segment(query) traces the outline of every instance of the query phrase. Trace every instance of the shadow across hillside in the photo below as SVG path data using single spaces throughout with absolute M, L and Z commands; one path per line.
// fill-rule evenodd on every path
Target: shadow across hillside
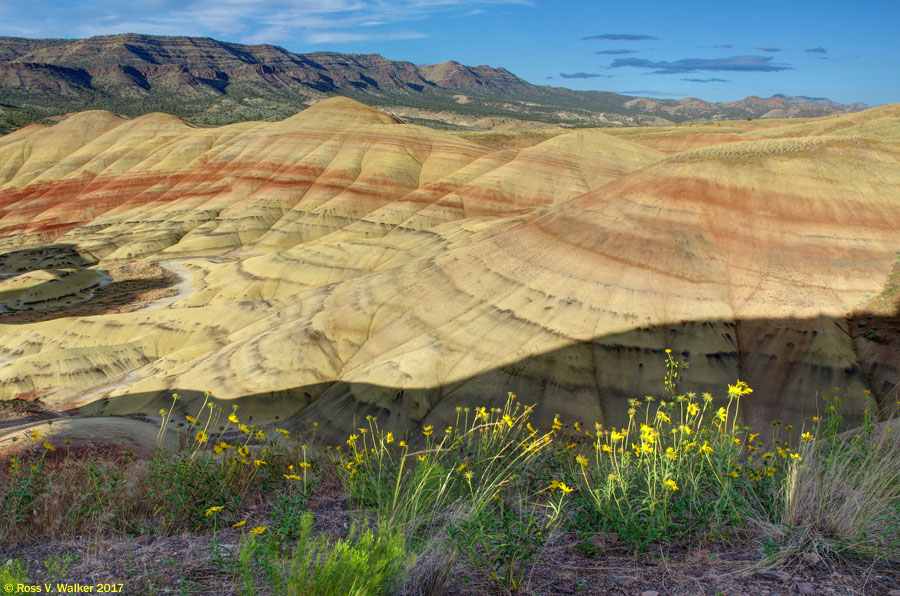
M 38 270 L 47 269 L 70 268 L 78 269 L 88 267 L 96 263 L 95 261 L 85 258 L 78 250 L 75 244 L 60 243 L 45 245 L 40 247 L 14 250 L 0 254 L 0 275 L 13 275 Z
M 137 266 L 120 266 L 105 272 L 114 278 L 106 284 L 76 288 L 70 296 L 63 296 L 45 304 L 35 304 L 32 308 L 17 310 L 6 310 L 0 313 L 0 324 L 25 324 L 52 320 L 60 318 L 90 316 L 132 311 L 143 307 L 147 302 L 170 295 L 175 291 L 170 289 L 179 281 L 175 274 L 157 265 L 143 265 Z M 32 295 L 38 296 L 42 294 L 42 287 L 49 287 L 50 282 L 37 284 L 29 289 Z M 19 292 L 0 292 L 0 305 L 14 298 Z
M 727 403 L 727 384 L 742 379 L 755 390 L 741 401 L 741 416 L 754 430 L 764 432 L 775 418 L 798 427 L 825 408 L 822 395 L 843 395 L 842 413 L 848 426 L 858 425 L 867 406 L 864 392 L 869 390 L 885 418 L 897 412 L 896 400 L 900 398 L 900 327 L 896 311 L 892 316 L 861 315 L 847 318 L 777 319 L 689 322 L 630 330 L 529 357 L 434 387 L 395 387 L 341 381 L 265 391 L 232 399 L 215 400 L 225 408 L 222 422 L 235 404 L 242 422 L 308 431 L 316 421 L 320 436 L 340 443 L 353 429 L 366 425 L 366 416 L 377 416 L 379 427 L 421 438 L 416 429 L 429 423 L 440 429 L 456 422 L 458 407 L 502 407 L 509 391 L 515 393 L 522 404 L 537 404 L 532 419 L 536 425 L 547 429 L 558 412 L 567 423 L 578 420 L 622 426 L 627 420 L 628 399 L 651 395 L 665 399 L 666 347 L 673 349 L 672 356 L 687 365 L 679 377 L 678 392 L 711 393 L 716 408 Z M 181 394 L 175 415 L 196 414 L 204 400 L 202 388 L 173 387 L 165 392 L 131 394 L 103 399 L 80 407 L 80 414 L 157 416 L 158 409 L 170 407 L 172 392 Z M 878 328 L 875 337 L 861 336 L 853 331 L 864 318 L 864 329 Z M 867 361 L 858 354 L 878 354 L 878 361 Z

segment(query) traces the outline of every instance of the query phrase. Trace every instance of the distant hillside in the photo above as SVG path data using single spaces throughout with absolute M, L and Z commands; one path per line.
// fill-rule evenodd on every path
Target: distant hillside
M 361 55 L 326 52 L 296 54 L 272 45 L 247 46 L 205 38 L 172 37 L 126 34 L 75 40 L 0 37 L 0 134 L 52 116 L 87 109 L 104 109 L 131 117 L 160 110 L 209 127 L 243 120 L 280 120 L 325 97 L 343 95 L 393 112 L 408 121 L 440 128 L 489 129 L 509 120 L 572 126 L 664 124 L 696 119 L 722 119 L 752 117 L 809 117 L 856 111 L 860 105 L 844 106 L 825 99 L 779 96 L 716 104 L 690 98 L 676 101 L 631 97 L 608 92 L 584 91 L 533 85 L 502 68 L 463 65 L 453 61 L 421 66 L 402 61 L 391 61 L 377 54 Z

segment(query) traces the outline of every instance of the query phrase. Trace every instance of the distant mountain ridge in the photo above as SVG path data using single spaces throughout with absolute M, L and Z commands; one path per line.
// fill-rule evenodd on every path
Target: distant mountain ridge
M 533 85 L 502 68 L 463 65 L 454 61 L 419 66 L 405 61 L 391 61 L 377 54 L 360 55 L 325 52 L 298 54 L 274 45 L 244 45 L 203 38 L 124 34 L 80 39 L 38 39 L 0 37 L 0 132 L 5 132 L 54 114 L 98 108 L 133 116 L 153 111 L 166 111 L 207 126 L 244 120 L 284 118 L 325 97 L 341 94 L 384 109 L 397 108 L 407 118 L 427 124 L 485 129 L 503 118 L 553 124 L 596 126 L 611 124 L 663 124 L 695 119 L 720 119 L 752 117 L 805 117 L 857 111 L 865 104 L 842 105 L 823 98 L 778 95 L 765 99 L 752 96 L 740 101 L 716 104 L 696 99 L 664 100 Z

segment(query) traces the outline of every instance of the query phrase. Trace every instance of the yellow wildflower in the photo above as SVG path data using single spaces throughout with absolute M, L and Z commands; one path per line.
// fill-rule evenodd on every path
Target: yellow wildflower
M 692 417 L 696 416 L 699 413 L 700 409 L 698 405 L 694 403 L 690 403 L 687 408 L 688 416 Z
M 677 456 L 673 447 L 667 447 L 666 452 L 666 457 L 674 462 L 677 458 Z
M 56 450 L 55 447 L 54 447 L 46 441 L 43 441 L 43 446 L 46 450 L 50 451 L 54 451 Z
M 582 469 L 588 465 L 588 459 L 581 455 L 577 455 L 579 456 L 576 456 L 576 462 L 581 465 Z
M 433 425 L 429 425 L 424 427 L 422 431 L 423 433 L 426 437 L 431 435 L 433 431 Z
M 355 442 L 359 437 L 355 434 L 351 434 L 347 440 L 346 442 L 348 446 L 352 446 L 356 443 Z
M 283 474 L 283 475 L 286 479 L 293 480 L 301 480 L 300 476 L 299 476 L 295 474 Z
M 418 458 L 419 461 L 423 462 L 427 460 L 427 455 L 419 455 Z
M 559 489 L 565 493 L 570 493 L 574 490 L 565 484 L 561 482 L 557 482 L 555 488 Z
M 231 423 L 238 424 L 239 424 L 239 420 L 235 413 L 233 413 L 229 415 L 228 419 Z
M 390 444 L 394 442 L 394 436 L 393 432 L 388 432 L 385 438 L 385 443 Z
M 667 479 L 662 483 L 672 492 L 679 490 L 679 488 L 676 483 L 673 479 Z
M 282 434 L 285 438 L 289 438 L 290 432 L 289 430 L 276 428 L 276 432 Z
M 246 524 L 246 520 L 242 520 L 242 521 L 236 523 L 232 525 L 232 527 L 237 528 L 241 527 Z
M 30 438 L 31 438 L 35 440 L 41 440 L 44 438 L 36 428 L 33 428 L 30 432 L 29 434 Z
M 208 517 L 214 513 L 221 511 L 224 507 L 222 506 L 214 506 L 209 508 L 208 508 L 205 513 L 205 517 Z
M 256 439 L 263 440 L 267 438 L 268 434 L 262 431 L 263 430 L 258 430 L 255 436 Z
M 239 430 L 243 433 L 249 435 L 250 433 L 250 429 L 244 424 L 240 424 L 239 426 Z
M 250 532 L 254 535 L 260 535 L 266 531 L 267 527 L 265 526 L 255 526 Z
M 814 440 L 813 436 L 810 432 L 806 431 L 808 432 L 804 432 L 801 436 L 802 441 L 805 442 Z
M 700 447 L 700 451 L 705 454 L 710 455 L 713 451 L 713 447 L 709 446 L 708 441 L 704 441 L 704 444 Z
M 258 459 L 254 459 L 253 464 L 254 462 L 254 466 L 259 467 L 263 465 L 267 465 L 267 462 Z
M 746 382 L 738 380 L 735 385 L 728 385 L 728 392 L 730 397 L 739 397 L 753 392 Z
M 402 448 L 407 448 L 408 446 L 406 442 L 402 440 L 398 442 L 398 445 Z
M 201 430 L 202 431 L 198 431 L 195 438 L 198 443 L 205 443 L 209 438 L 209 436 L 205 432 Z
M 509 426 L 507 427 L 512 427 L 513 425 L 513 420 L 508 414 L 503 416 L 503 421 Z

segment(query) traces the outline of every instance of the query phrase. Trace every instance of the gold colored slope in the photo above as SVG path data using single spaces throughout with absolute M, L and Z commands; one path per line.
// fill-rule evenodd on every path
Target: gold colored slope
M 341 99 L 332 118 L 327 101 L 283 123 L 255 123 L 162 134 L 159 147 L 148 139 L 133 151 L 134 164 L 107 181 L 97 173 L 82 190 L 66 196 L 48 186 L 19 200 L 29 203 L 57 196 L 57 211 L 72 203 L 104 211 L 54 238 L 103 264 L 139 259 L 179 258 L 195 291 L 165 309 L 0 327 L 0 378 L 13 394 L 35 394 L 60 407 L 78 403 L 86 413 L 155 413 L 173 389 L 187 396 L 183 408 L 208 390 L 222 400 L 235 400 L 258 421 L 292 417 L 296 425 L 315 420 L 336 434 L 361 415 L 376 413 L 400 428 L 451 421 L 457 405 L 488 402 L 511 391 L 539 405 L 539 416 L 621 417 L 625 398 L 660 392 L 664 348 L 688 354 L 692 387 L 717 393 L 739 376 L 758 389 L 746 414 L 752 422 L 811 411 L 816 393 L 836 385 L 858 391 L 867 386 L 843 317 L 868 294 L 879 292 L 900 247 L 900 155 L 897 144 L 858 137 L 767 139 L 700 148 L 666 157 L 653 149 L 595 131 L 572 131 L 519 151 L 494 152 L 443 133 L 392 123 L 388 116 Z M 3 241 L 20 248 L 47 231 L 14 228 Z M 0 205 L 13 203 L 29 185 L 0 188 Z

